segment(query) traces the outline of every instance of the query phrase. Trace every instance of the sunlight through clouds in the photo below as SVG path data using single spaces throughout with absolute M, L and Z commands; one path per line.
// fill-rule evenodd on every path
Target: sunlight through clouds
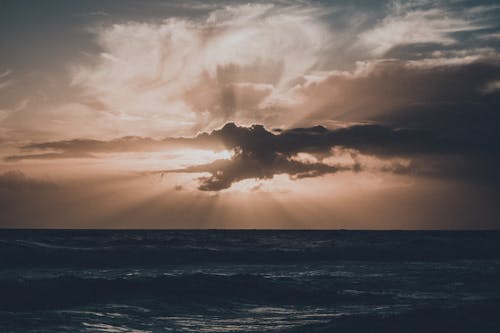
M 96 30 L 98 41 L 103 50 L 97 63 L 92 65 L 74 65 L 72 71 L 72 84 L 84 89 L 89 97 L 96 99 L 110 112 L 116 114 L 117 121 L 129 121 L 131 125 L 142 122 L 161 122 L 170 133 L 181 133 L 194 127 L 202 128 L 221 124 L 241 112 L 252 112 L 240 108 L 245 107 L 256 110 L 262 105 L 268 105 L 287 99 L 286 94 L 294 80 L 300 78 L 317 63 L 328 40 L 328 31 L 321 22 L 319 9 L 295 6 L 289 7 L 256 4 L 225 7 L 211 12 L 206 19 L 195 20 L 172 18 L 156 23 L 129 22 L 117 24 Z M 199 103 L 200 98 L 207 103 Z
M 465 225 L 475 223 L 479 213 L 490 226 L 498 222 L 499 144 L 500 43 L 498 38 L 500 6 L 492 1 L 333 1 L 281 0 L 264 3 L 247 3 L 236 1 L 185 2 L 157 1 L 88 1 L 10 2 L 0 10 L 0 58 L 0 175 L 17 180 L 0 189 L 0 217 L 14 226 L 36 222 L 46 226 L 53 220 L 69 219 L 73 225 L 98 226 L 102 220 L 111 226 L 180 227 L 301 227 L 310 222 L 315 227 L 368 227 L 363 221 L 375 221 L 378 227 L 416 227 L 420 220 L 435 227 L 446 226 L 445 211 Z M 36 193 L 24 184 L 43 181 L 55 184 L 58 190 Z

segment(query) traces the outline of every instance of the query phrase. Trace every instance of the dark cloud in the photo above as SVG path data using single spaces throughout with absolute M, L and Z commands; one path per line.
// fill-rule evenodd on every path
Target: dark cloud
M 176 170 L 180 172 L 210 172 L 211 176 L 199 178 L 200 184 L 199 189 L 205 191 L 219 191 L 230 187 L 234 183 L 246 179 L 271 179 L 277 174 L 287 174 L 295 179 L 320 176 L 329 173 L 334 173 L 348 168 L 337 166 L 333 166 L 321 163 L 306 163 L 289 159 L 286 155 L 278 153 L 273 154 L 264 158 L 262 155 L 254 154 L 251 152 L 240 150 L 229 160 L 217 160 L 208 164 L 193 166 L 184 169 Z
M 125 137 L 107 141 L 87 139 L 80 139 L 34 143 L 22 146 L 20 150 L 28 153 L 13 155 L 6 157 L 6 161 L 17 161 L 25 159 L 49 159 L 81 157 L 85 158 L 98 156 L 95 154 L 113 153 L 159 151 L 178 148 L 240 149 L 246 152 L 250 152 L 259 159 L 268 159 L 275 153 L 281 153 L 287 155 L 302 152 L 317 152 L 326 151 L 334 145 L 352 147 L 357 149 L 370 148 L 374 150 L 382 144 L 390 144 L 393 152 L 402 152 L 413 139 L 414 150 L 416 145 L 425 145 L 426 133 L 414 130 L 410 131 L 393 130 L 388 127 L 376 125 L 362 125 L 331 131 L 321 126 L 275 131 L 277 135 L 270 132 L 261 125 L 254 125 L 250 127 L 240 127 L 232 123 L 227 123 L 223 128 L 191 138 L 166 138 L 161 140 L 139 137 Z
M 28 159 L 47 159 L 70 158 L 89 158 L 96 157 L 96 154 L 111 153 L 140 152 L 144 152 L 161 151 L 170 149 L 190 147 L 207 148 L 216 148 L 221 146 L 214 139 L 206 135 L 200 135 L 195 138 L 167 138 L 162 140 L 158 140 L 150 138 L 130 136 L 115 139 L 107 141 L 102 140 L 80 139 L 34 143 L 20 147 L 21 151 L 26 153 L 8 156 L 4 159 L 7 161 L 16 161 Z
M 216 191 L 228 188 L 234 183 L 246 179 L 269 179 L 278 174 L 286 174 L 293 178 L 316 177 L 345 170 L 360 171 L 364 166 L 355 159 L 351 165 L 334 165 L 321 161 L 331 155 L 331 148 L 338 147 L 352 150 L 357 153 L 385 158 L 402 157 L 412 159 L 410 164 L 385 165 L 380 171 L 435 177 L 486 181 L 495 184 L 500 183 L 500 133 L 497 128 L 500 121 L 500 90 L 485 90 L 491 83 L 500 81 L 500 61 L 496 53 L 471 61 L 465 56 L 454 58 L 431 58 L 414 61 L 379 61 L 372 64 L 373 68 L 358 74 L 334 73 L 326 79 L 299 87 L 299 92 L 308 98 L 302 108 L 312 111 L 303 122 L 338 120 L 348 122 L 364 122 L 365 124 L 332 129 L 321 126 L 268 130 L 262 125 L 243 127 L 228 123 L 220 129 L 190 138 L 167 138 L 159 140 L 141 137 L 124 137 L 108 141 L 82 139 L 29 144 L 21 147 L 22 154 L 8 156 L 6 160 L 70 158 L 77 157 L 95 157 L 103 153 L 138 152 L 158 151 L 187 147 L 230 150 L 234 153 L 230 160 L 218 160 L 207 164 L 192 166 L 169 172 L 208 172 L 210 176 L 200 178 L 199 190 Z M 224 120 L 232 112 L 231 99 L 248 100 L 246 107 L 251 111 L 253 101 L 259 102 L 267 93 L 265 88 L 259 96 L 249 92 L 261 87 L 240 82 L 240 77 L 251 75 L 229 67 L 218 74 L 225 87 L 233 89 L 231 93 L 222 91 L 219 96 L 227 97 Z M 295 157 L 300 153 L 310 153 L 317 157 L 317 162 L 303 161 Z M 209 105 L 213 102 L 198 97 L 204 94 L 202 90 L 190 92 L 198 103 Z
M 480 126 L 500 120 L 497 110 L 500 105 L 500 90 L 489 92 L 485 90 L 491 83 L 500 80 L 500 58 L 496 53 L 490 57 L 480 58 L 474 61 L 469 59 L 478 55 L 467 55 L 456 58 L 433 58 L 414 61 L 382 60 L 369 63 L 358 74 L 333 73 L 324 80 L 300 87 L 300 93 L 308 99 L 299 107 L 309 111 L 306 120 L 323 122 L 327 119 L 349 122 L 356 121 L 370 121 L 394 126 L 420 128 L 444 128 L 470 126 Z
M 77 153 L 66 152 L 62 152 L 46 153 L 28 154 L 16 155 L 12 155 L 5 157 L 5 161 L 13 162 L 23 160 L 28 160 L 32 159 L 37 160 L 51 159 L 72 158 L 90 158 L 94 157 L 93 155 L 84 153 L 77 154 Z
M 396 129 L 379 125 L 360 125 L 330 130 L 321 126 L 291 129 L 274 134 L 268 131 L 261 125 L 254 125 L 250 127 L 241 127 L 229 122 L 222 129 L 213 131 L 209 136 L 218 139 L 229 149 L 235 152 L 230 160 L 218 160 L 214 162 L 170 171 L 195 173 L 208 172 L 210 176 L 200 178 L 200 190 L 216 191 L 228 188 L 235 182 L 245 179 L 268 179 L 277 174 L 287 174 L 292 178 L 314 177 L 346 170 L 360 171 L 363 167 L 354 156 L 352 165 L 332 165 L 321 162 L 323 157 L 331 156 L 331 148 L 336 147 L 347 148 L 363 154 L 385 157 L 408 157 L 415 158 L 417 162 L 413 162 L 408 165 L 396 164 L 382 167 L 381 171 L 439 176 L 448 174 L 463 177 L 470 173 L 474 174 L 481 170 L 487 175 L 494 176 L 494 168 L 488 166 L 488 162 L 499 164 L 497 145 L 481 145 L 473 141 L 468 143 L 461 140 L 445 137 L 431 131 L 410 129 Z M 309 162 L 294 158 L 297 154 L 305 152 L 318 156 L 320 162 Z
M 292 158 L 296 153 L 303 152 L 325 153 L 334 145 L 328 135 L 332 132 L 321 126 L 309 128 L 299 128 L 283 132 L 277 135 L 268 131 L 261 125 L 254 125 L 250 127 L 240 127 L 232 123 L 228 123 L 222 128 L 207 135 L 223 143 L 225 147 L 234 151 L 232 158 L 228 160 L 221 159 L 208 164 L 193 166 L 178 170 L 174 170 L 170 172 L 209 172 L 211 176 L 200 178 L 199 190 L 210 191 L 217 191 L 228 188 L 235 182 L 246 179 L 271 179 L 277 174 L 287 174 L 293 178 L 315 177 L 348 169 L 353 169 L 357 167 L 335 166 L 322 163 L 307 163 Z
M 267 97 L 272 93 L 273 85 L 277 84 L 283 71 L 283 64 L 279 62 L 267 64 L 263 63 L 256 63 L 250 66 L 239 66 L 232 64 L 222 66 L 218 66 L 214 78 L 206 74 L 202 76 L 197 85 L 187 91 L 184 97 L 191 107 L 199 112 L 210 110 L 212 119 L 218 119 L 225 122 L 236 115 L 239 117 L 247 117 L 255 119 L 256 113 L 260 112 L 258 105 Z
M 241 127 L 229 122 L 222 129 L 213 131 L 208 136 L 221 141 L 229 149 L 234 149 L 244 154 L 249 154 L 261 160 L 272 159 L 276 153 L 289 157 L 300 152 L 320 153 L 328 153 L 332 147 L 342 147 L 354 149 L 364 154 L 394 156 L 411 156 L 417 154 L 449 154 L 472 153 L 500 153 L 500 146 L 498 141 L 494 141 L 487 145 L 473 137 L 468 138 L 465 134 L 461 137 L 450 137 L 435 131 L 423 129 L 394 128 L 389 126 L 373 124 L 359 125 L 334 129 L 328 129 L 322 126 L 316 126 L 308 128 L 296 128 L 282 131 L 276 134 L 269 131 L 262 125 L 253 125 L 249 127 Z
M 200 178 L 199 190 L 216 191 L 228 188 L 234 183 L 246 179 L 269 179 L 278 174 L 286 174 L 295 179 L 320 176 L 345 170 L 360 171 L 365 167 L 357 159 L 357 154 L 370 155 L 383 159 L 398 158 L 410 158 L 411 164 L 390 163 L 378 169 L 381 171 L 437 177 L 445 177 L 475 179 L 486 179 L 495 183 L 500 180 L 496 171 L 500 164 L 500 141 L 498 135 L 492 137 L 490 132 L 486 137 L 465 132 L 456 132 L 462 135 L 450 135 L 451 131 L 432 129 L 394 128 L 386 125 L 368 124 L 332 129 L 319 126 L 274 131 L 270 131 L 260 124 L 247 127 L 239 126 L 233 123 L 227 123 L 223 128 L 207 133 L 203 133 L 193 138 L 169 138 L 158 140 L 147 138 L 127 137 L 109 141 L 83 140 L 58 141 L 32 144 L 22 147 L 22 150 L 51 151 L 50 152 L 10 156 L 6 158 L 11 161 L 34 158 L 93 157 L 97 154 L 135 151 L 142 152 L 184 147 L 199 147 L 213 149 L 228 149 L 234 153 L 230 159 L 217 160 L 211 163 L 167 171 L 170 172 L 202 173 L 207 172 L 210 176 Z M 332 148 L 348 149 L 353 160 L 350 165 L 326 163 L 322 159 L 332 156 Z M 308 153 L 316 157 L 316 161 L 303 161 L 298 157 L 298 153 Z

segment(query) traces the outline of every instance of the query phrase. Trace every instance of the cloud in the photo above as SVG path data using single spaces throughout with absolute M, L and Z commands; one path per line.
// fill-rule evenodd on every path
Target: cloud
M 440 149 L 435 146 L 429 145 L 430 141 L 435 144 L 431 133 L 422 130 L 396 129 L 380 125 L 358 125 L 331 130 L 319 125 L 308 128 L 293 128 L 274 134 L 261 125 L 253 125 L 249 127 L 238 126 L 233 123 L 229 123 L 220 129 L 211 132 L 209 136 L 219 139 L 228 149 L 239 151 L 243 154 L 254 156 L 260 160 L 271 160 L 275 154 L 281 154 L 288 157 L 303 152 L 307 152 L 317 154 L 328 153 L 332 147 L 339 146 L 356 149 L 364 153 L 377 154 L 389 154 L 394 155 L 408 153 L 413 154 L 425 151 Z
M 270 179 L 279 174 L 287 174 L 293 179 L 320 176 L 341 171 L 360 171 L 364 168 L 356 156 L 358 153 L 386 158 L 427 156 L 431 155 L 438 156 L 444 154 L 451 156 L 473 154 L 498 154 L 498 146 L 487 147 L 473 142 L 463 142 L 441 137 L 435 133 L 423 130 L 397 129 L 379 125 L 360 125 L 330 130 L 320 126 L 308 128 L 298 128 L 282 131 L 277 134 L 268 131 L 261 125 L 254 125 L 250 127 L 241 127 L 229 122 L 222 129 L 211 132 L 209 136 L 219 139 L 227 148 L 234 151 L 234 155 L 229 159 L 221 159 L 210 163 L 160 172 L 210 173 L 210 176 L 199 178 L 200 184 L 199 189 L 205 191 L 219 191 L 230 187 L 233 183 L 246 179 Z M 405 163 L 393 162 L 379 166 L 378 170 L 401 174 L 406 173 L 438 175 L 460 169 L 461 165 L 455 167 L 441 163 L 448 167 L 444 170 L 433 171 L 429 166 L 434 159 L 428 157 L 426 166 L 420 167 L 418 163 Z M 332 156 L 332 150 L 336 147 L 352 149 L 350 164 L 326 160 Z M 304 152 L 312 154 L 313 160 L 299 157 Z M 475 172 L 473 167 L 465 170 Z M 459 175 L 464 176 L 462 170 Z
M 74 64 L 71 74 L 73 86 L 83 89 L 86 96 L 92 96 L 106 110 L 115 113 L 117 119 L 139 122 L 161 122 L 172 134 L 175 130 L 218 126 L 239 113 L 254 109 L 261 103 L 281 98 L 293 80 L 303 75 L 324 56 L 324 48 L 328 43 L 329 34 L 326 25 L 319 19 L 325 12 L 314 6 L 249 4 L 223 7 L 212 11 L 205 17 L 196 19 L 171 18 L 158 22 L 127 22 L 96 29 L 97 41 L 101 49 L 100 57 L 91 64 Z
M 463 59 L 444 59 L 439 53 L 434 57 L 411 61 L 384 60 L 360 62 L 357 69 L 351 72 L 331 72 L 323 74 L 321 79 L 297 85 L 293 92 L 304 101 L 294 106 L 288 111 L 293 114 L 295 109 L 306 109 L 310 111 L 298 123 L 326 123 L 330 120 L 349 122 L 373 122 L 399 127 L 429 128 L 448 127 L 451 131 L 455 128 L 475 128 L 479 132 L 487 128 L 497 117 L 498 100 L 495 94 L 485 95 L 484 92 L 495 93 L 495 88 L 490 84 L 500 79 L 500 58 L 498 53 L 471 58 L 466 54 Z
M 10 162 L 32 159 L 49 159 L 72 158 L 97 158 L 99 154 L 135 152 L 155 152 L 183 148 L 203 148 L 220 149 L 221 146 L 219 142 L 205 134 L 192 138 L 167 138 L 159 140 L 153 138 L 129 136 L 110 140 L 78 139 L 33 143 L 19 147 L 22 152 L 34 152 L 7 156 L 5 160 Z
M 480 38 L 488 40 L 500 40 L 500 33 L 498 32 L 494 33 L 483 34 Z
M 317 177 L 329 173 L 334 173 L 346 168 L 342 168 L 328 165 L 321 163 L 304 163 L 292 160 L 281 154 L 274 154 L 271 159 L 267 160 L 254 156 L 239 152 L 229 160 L 218 160 L 208 164 L 184 168 L 176 171 L 192 173 L 211 172 L 211 176 L 199 178 L 200 184 L 199 189 L 203 191 L 218 191 L 229 188 L 234 183 L 246 179 L 272 179 L 275 175 L 282 174 L 287 174 L 293 179 L 297 179 L 311 177 Z
M 8 69 L 4 70 L 6 71 L 0 72 L 0 90 L 7 87 L 11 86 L 13 84 L 13 80 L 8 77 L 12 74 L 12 70 Z
M 71 41 L 85 39 L 76 52 L 70 54 L 57 73 L 42 68 L 24 77 L 18 69 L 3 79 L 14 79 L 12 94 L 3 98 L 0 109 L 13 111 L 24 100 L 29 101 L 22 110 L 3 114 L 2 130 L 21 141 L 82 137 L 105 138 L 128 135 L 157 137 L 194 135 L 199 132 L 215 129 L 230 121 L 248 125 L 258 123 L 271 127 L 296 127 L 331 121 L 368 121 L 361 116 L 394 111 L 411 103 L 433 101 L 433 94 L 415 96 L 428 82 L 418 87 L 400 84 L 397 75 L 379 79 L 390 86 L 390 78 L 395 80 L 394 88 L 384 89 L 375 79 L 376 72 L 363 74 L 373 79 L 375 86 L 366 86 L 359 73 L 361 67 L 379 67 L 386 61 L 400 62 L 402 73 L 408 72 L 407 66 L 418 72 L 441 69 L 428 77 L 438 83 L 444 67 L 464 67 L 483 61 L 499 48 L 494 41 L 482 37 L 497 33 L 495 6 L 476 6 L 472 3 L 414 1 L 401 3 L 391 1 L 387 4 L 336 2 L 278 1 L 270 4 L 211 3 L 207 4 L 147 4 L 135 15 L 120 16 L 118 6 L 105 17 L 85 17 L 85 34 L 80 22 L 73 22 L 70 31 L 79 30 L 79 36 L 71 35 Z M 352 87 L 339 85 L 325 86 L 323 91 L 308 88 L 326 81 L 341 80 L 342 73 L 351 75 Z M 56 47 L 66 44 L 53 36 L 47 43 Z M 468 81 L 473 90 L 478 82 Z M 485 82 L 480 89 L 489 91 Z
M 250 151 L 260 159 L 266 159 L 275 153 L 279 153 L 288 156 L 302 152 L 310 152 L 317 153 L 328 152 L 332 146 L 343 146 L 365 151 L 392 154 L 403 154 L 408 151 L 415 153 L 421 150 L 429 150 L 428 144 L 432 134 L 422 130 L 411 130 L 393 129 L 389 127 L 380 125 L 357 125 L 331 130 L 319 125 L 309 128 L 294 128 L 285 130 L 281 129 L 270 132 L 262 125 L 255 124 L 249 127 L 239 126 L 233 123 L 228 123 L 220 129 L 209 132 L 204 132 L 194 137 L 187 137 L 156 139 L 141 137 L 125 137 L 114 139 L 108 141 L 87 139 L 79 139 L 33 143 L 19 147 L 21 151 L 35 153 L 13 155 L 6 157 L 7 161 L 16 161 L 26 159 L 93 158 L 105 153 L 154 152 L 172 150 L 183 148 L 193 148 L 217 150 L 227 149 L 234 150 Z M 439 149 L 434 146 L 430 149 Z
M 484 88 L 483 91 L 486 95 L 487 94 L 498 92 L 500 91 L 500 80 L 496 80 L 488 83 L 487 84 Z
M 359 44 L 368 49 L 373 56 L 381 56 L 396 47 L 404 45 L 433 43 L 448 46 L 457 42 L 457 39 L 452 35 L 458 32 L 462 32 L 478 30 L 485 26 L 479 25 L 464 17 L 465 15 L 454 12 L 447 11 L 446 9 L 437 7 L 428 9 L 422 8 L 414 8 L 402 5 L 396 2 L 389 14 L 378 24 L 369 30 L 362 32 L 359 36 Z
M 200 178 L 199 190 L 216 191 L 228 188 L 234 183 L 246 179 L 272 179 L 275 175 L 286 174 L 292 179 L 316 177 L 341 171 L 377 171 L 435 177 L 451 177 L 467 179 L 481 178 L 495 182 L 500 179 L 495 176 L 496 166 L 500 165 L 500 139 L 495 132 L 476 133 L 472 135 L 466 131 L 436 127 L 427 129 L 399 128 L 378 124 L 361 124 L 330 129 L 320 126 L 269 131 L 263 125 L 241 126 L 229 122 L 222 128 L 190 138 L 167 138 L 160 140 L 148 138 L 127 137 L 106 141 L 79 139 L 75 140 L 35 143 L 21 147 L 22 150 L 35 151 L 35 153 L 8 156 L 5 160 L 14 161 L 26 159 L 51 159 L 77 157 L 98 158 L 100 154 L 132 152 L 152 152 L 183 148 L 195 148 L 212 150 L 227 150 L 232 152 L 232 156 L 196 166 L 192 160 L 187 167 L 157 171 L 153 173 L 207 173 L 211 174 Z
M 90 28 L 99 49 L 97 53 L 73 61 L 70 72 L 71 88 L 78 92 L 68 103 L 37 113 L 28 110 L 40 104 L 27 98 L 18 112 L 0 114 L 7 124 L 20 131 L 33 127 L 49 132 L 64 131 L 57 138 L 84 138 L 41 142 L 24 145 L 19 153 L 5 158 L 13 162 L 26 159 L 97 158 L 102 154 L 128 152 L 153 152 L 185 147 L 227 149 L 235 151 L 232 159 L 185 168 L 190 172 L 204 170 L 212 175 L 201 182 L 208 188 L 222 188 L 240 179 L 265 178 L 281 173 L 296 177 L 314 176 L 343 170 L 338 164 L 323 162 L 332 149 L 340 147 L 357 153 L 384 158 L 412 158 L 411 165 L 384 166 L 395 172 L 421 172 L 441 154 L 465 156 L 464 169 L 473 174 L 472 155 L 480 166 L 499 151 L 498 123 L 500 59 L 496 44 L 486 37 L 495 35 L 494 12 L 498 7 L 460 5 L 455 3 L 418 1 L 406 3 L 392 2 L 387 12 L 350 10 L 346 4 L 335 6 L 295 2 L 220 6 L 214 5 L 203 6 L 195 15 L 175 15 L 165 19 L 129 18 Z M 438 168 L 456 173 L 451 165 L 440 160 Z M 312 154 L 317 160 L 306 160 L 296 157 L 303 153 Z M 431 159 L 416 161 L 417 155 L 433 155 Z M 117 136 L 114 140 L 93 140 L 86 137 L 107 138 Z M 229 121 L 249 127 L 227 125 L 216 131 Z M 8 70 L 0 79 L 11 78 Z M 286 130 L 272 131 L 265 129 L 278 127 Z M 346 169 L 359 168 L 352 162 Z M 326 127 L 309 127 L 320 123 Z
M 0 79 L 1 79 L 8 77 L 11 73 L 12 75 L 12 70 L 8 69 L 7 69 L 4 71 L 0 72 Z

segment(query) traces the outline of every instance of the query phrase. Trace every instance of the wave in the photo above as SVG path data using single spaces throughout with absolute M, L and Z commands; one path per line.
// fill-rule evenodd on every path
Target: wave
M 500 232 L 379 232 L 327 231 L 316 232 L 312 231 L 32 231 L 10 231 L 0 231 L 0 261 L 4 267 L 114 267 L 147 266 L 154 267 L 166 265 L 211 263 L 271 264 L 326 262 L 344 260 L 371 261 L 435 261 L 479 259 L 483 260 L 500 259 Z
M 500 305 L 500 301 L 488 301 L 471 304 L 452 307 L 435 307 L 419 308 L 397 313 L 380 315 L 374 313 L 345 316 L 340 316 L 325 323 L 319 323 L 297 327 L 281 331 L 283 333 L 328 333 L 335 332 L 339 333 L 348 332 L 361 332 L 384 333 L 396 332 L 417 333 L 426 332 L 431 333 L 454 332 L 472 332 L 491 333 L 500 331 L 500 312 L 498 309 Z
M 27 311 L 45 309 L 54 309 L 93 303 L 105 303 L 125 301 L 129 304 L 134 301 L 153 300 L 172 305 L 212 304 L 243 303 L 268 304 L 320 305 L 343 304 L 365 302 L 370 303 L 390 300 L 390 295 L 344 293 L 341 289 L 331 288 L 322 288 L 318 285 L 308 285 L 308 281 L 301 281 L 287 278 L 281 279 L 273 279 L 256 274 L 246 274 L 224 275 L 196 273 L 173 276 L 140 277 L 128 278 L 85 278 L 69 275 L 52 278 L 30 279 L 0 279 L 0 310 L 9 311 Z

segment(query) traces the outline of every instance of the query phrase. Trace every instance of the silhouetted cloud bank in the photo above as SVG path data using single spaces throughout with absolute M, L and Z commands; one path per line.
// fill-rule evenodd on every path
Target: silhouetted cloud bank
M 209 172 L 210 176 L 200 178 L 199 190 L 217 191 L 230 187 L 233 183 L 245 179 L 268 179 L 277 174 L 287 174 L 292 178 L 316 177 L 340 171 L 361 171 L 364 167 L 355 159 L 358 153 L 377 156 L 381 158 L 408 157 L 438 166 L 438 170 L 419 170 L 419 164 L 414 162 L 407 165 L 394 165 L 380 170 L 398 173 L 408 173 L 413 172 L 438 176 L 452 175 L 463 176 L 476 173 L 474 167 L 489 175 L 494 175 L 494 171 L 483 165 L 483 157 L 491 162 L 498 163 L 498 148 L 497 144 L 485 145 L 474 141 L 466 142 L 465 138 L 448 138 L 428 130 L 398 129 L 380 125 L 359 125 L 331 130 L 321 126 L 306 128 L 298 128 L 280 131 L 275 134 L 267 130 L 261 125 L 253 125 L 249 127 L 238 126 L 233 123 L 228 123 L 223 128 L 198 137 L 214 138 L 223 143 L 226 148 L 235 152 L 231 159 L 221 159 L 208 164 L 198 165 L 171 171 L 172 172 Z M 332 156 L 332 150 L 336 147 L 349 150 L 353 157 L 353 163 L 349 165 L 324 162 L 324 158 Z M 296 156 L 301 153 L 307 153 L 317 157 L 316 161 L 302 160 Z M 474 155 L 474 163 L 470 163 L 470 155 Z M 462 157 L 462 161 L 456 161 L 456 156 Z

